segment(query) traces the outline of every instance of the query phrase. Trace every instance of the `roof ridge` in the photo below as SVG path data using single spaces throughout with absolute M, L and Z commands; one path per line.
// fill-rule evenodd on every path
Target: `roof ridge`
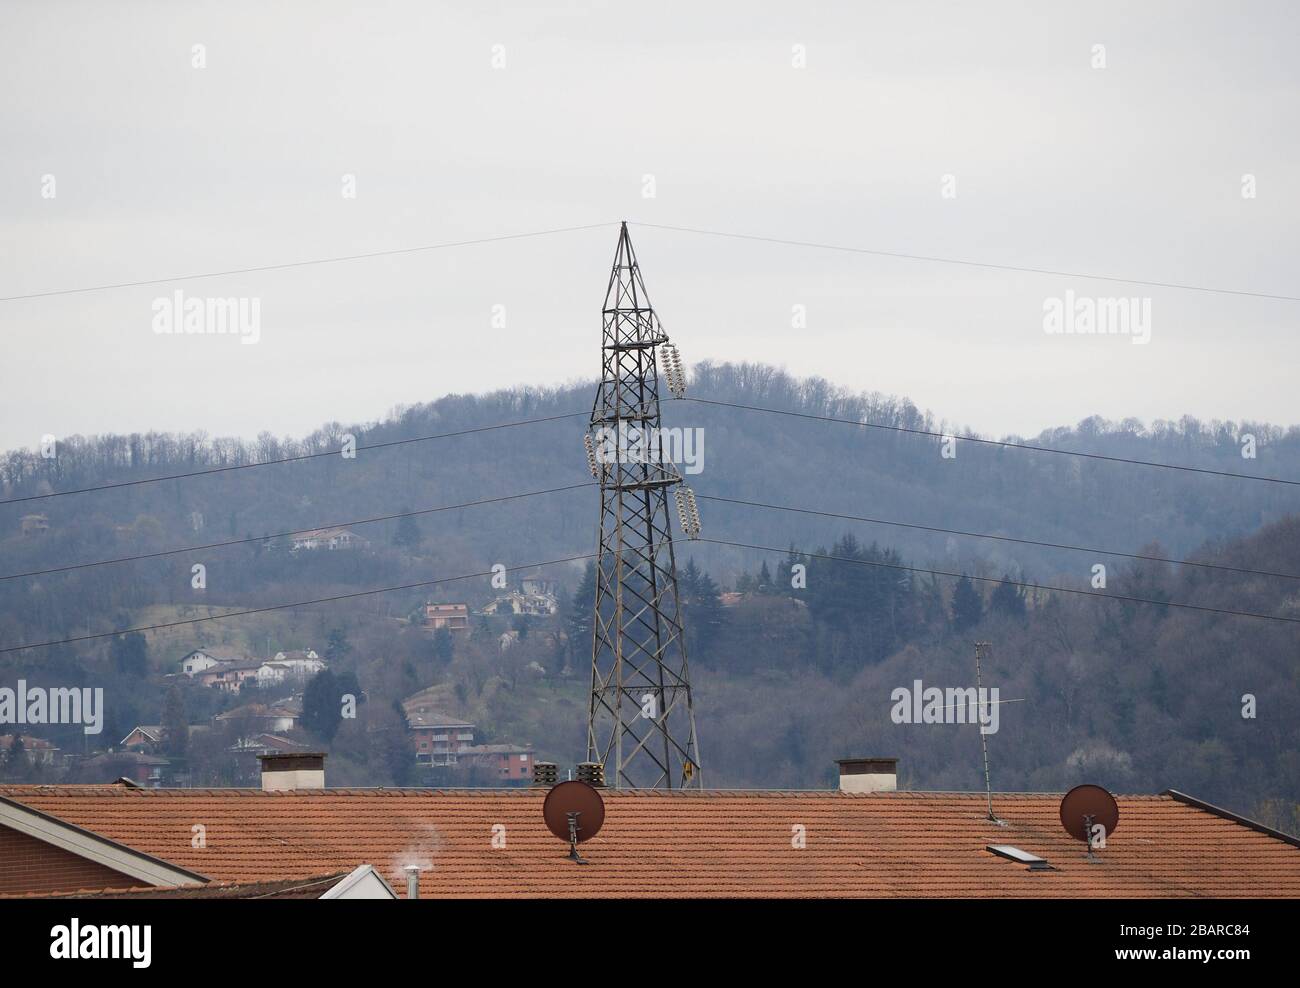
M 450 795 L 476 797 L 505 796 L 521 798 L 530 795 L 543 795 L 547 790 L 531 786 L 485 787 L 335 787 L 266 790 L 253 786 L 203 787 L 129 788 L 115 783 L 31 784 L 0 784 L 0 795 L 44 794 L 66 796 L 131 796 L 155 798 L 182 798 L 196 796 L 286 797 L 331 795 L 404 797 L 426 795 Z M 604 789 L 603 796 L 624 798 L 696 798 L 745 797 L 768 798 L 800 797 L 855 799 L 926 799 L 957 798 L 975 801 L 987 799 L 987 793 L 955 790 L 903 790 L 868 792 L 846 792 L 836 789 L 805 789 L 716 788 L 712 789 Z M 992 793 L 996 799 L 1060 799 L 1065 793 L 1050 791 L 1008 791 Z M 1121 800 L 1173 800 L 1172 789 L 1158 794 L 1115 794 Z

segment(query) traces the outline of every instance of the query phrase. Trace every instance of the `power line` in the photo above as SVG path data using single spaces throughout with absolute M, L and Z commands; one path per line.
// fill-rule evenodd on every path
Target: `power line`
M 739 505 L 869 523 L 965 537 L 995 540 L 1033 546 L 1067 550 L 1230 572 L 1247 575 L 1300 580 L 1300 574 L 1264 571 L 1226 565 L 1123 552 L 1116 550 L 1019 538 L 995 534 L 971 532 L 862 516 L 702 494 L 697 494 L 698 499 L 730 503 Z
M 1252 291 L 1216 288 L 1179 283 L 1160 282 L 1140 279 L 1027 267 L 969 260 L 795 240 L 651 223 L 629 221 L 638 226 L 702 235 L 843 252 L 1006 271 L 1106 281 L 1144 286 L 1287 301 L 1300 301 L 1300 297 Z
M 490 504 L 595 486 L 594 480 L 588 482 L 542 490 L 502 496 L 360 519 L 315 526 L 310 529 L 296 529 L 291 531 L 185 547 L 61 566 L 40 570 L 4 575 L 0 575 L 0 581 L 45 575 L 81 569 L 143 560 L 190 552 L 202 551 L 289 537 L 311 531 L 330 528 L 341 528 Z
M 1073 594 L 1112 600 L 1194 610 L 1226 615 L 1296 624 L 1300 624 L 1300 618 L 1296 618 L 1179 602 L 1158 600 L 1125 595 L 1105 593 L 1075 588 L 1054 587 L 1007 580 L 1010 585 L 1024 589 Z M 975 576 L 897 564 L 819 553 L 794 550 L 798 556 L 880 567 L 921 574 L 999 584 L 1004 581 L 998 578 Z M 700 537 L 696 541 L 747 549 L 786 554 L 791 551 L 789 547 L 782 548 Z
M 492 243 L 610 227 L 610 222 L 467 240 L 314 259 L 269 265 L 240 268 L 127 282 L 23 294 L 0 298 L 0 302 L 4 302 L 152 285 L 172 282 L 287 269 L 355 260 L 408 254 L 420 252 Z
M 493 575 L 493 570 L 435 580 L 371 589 L 307 600 L 247 609 L 221 614 L 144 626 L 118 629 L 112 631 L 0 648 L 0 654 L 32 649 L 72 644 L 133 633 L 141 633 L 294 608 L 426 587 Z M 1006 581 L 1019 588 L 1085 596 L 1296 624 L 1300 624 L 1300 618 L 1295 618 L 1185 603 L 1098 592 L 1072 588 L 1050 587 L 1014 581 Z M 796 550 L 799 556 L 845 562 L 929 575 L 960 579 L 964 577 L 977 582 L 1000 583 L 1001 579 L 967 575 L 896 564 Z M 587 553 L 505 568 L 506 573 L 595 558 L 599 553 Z M 709 538 L 698 538 L 692 541 L 774 553 L 786 553 L 790 549 Z M 674 546 L 684 540 L 672 540 Z
M 64 491 L 0 500 L 0 505 L 19 503 L 76 494 L 88 493 L 233 471 L 314 459 L 329 456 L 340 456 L 340 449 L 255 462 L 218 467 L 158 477 L 120 482 Z M 357 451 L 382 449 L 423 442 L 561 420 L 581 416 L 587 417 L 589 412 L 573 412 L 491 425 L 420 437 L 382 442 L 356 447 Z
M 1088 459 L 1172 470 L 1245 480 L 1300 486 L 1300 480 L 1291 480 L 1260 475 L 1246 474 L 1100 454 L 966 436 L 951 435 L 931 431 L 793 411 L 689 396 L 685 396 L 678 400 L 743 410 L 763 412 L 811 420 L 844 424 L 865 428 L 943 439 L 952 438 L 967 442 L 1009 449 L 1064 455 Z
M 335 602 L 386 593 L 415 589 L 482 577 L 491 577 L 502 570 L 490 570 L 453 577 L 358 591 L 302 601 L 245 609 L 227 613 L 144 626 L 132 627 L 68 638 L 0 648 L 0 654 L 31 649 L 64 645 L 134 633 L 141 633 L 171 628 L 331 602 Z M 514 572 L 594 558 L 596 552 L 504 568 L 504 572 Z

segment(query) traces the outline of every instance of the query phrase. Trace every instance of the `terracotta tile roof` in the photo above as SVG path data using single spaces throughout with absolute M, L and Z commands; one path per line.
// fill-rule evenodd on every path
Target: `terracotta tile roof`
M 1300 847 L 1172 796 L 1120 796 L 1121 824 L 1094 864 L 1059 826 L 1057 794 L 995 794 L 994 805 L 1005 826 L 986 821 L 983 794 L 790 792 L 605 792 L 607 817 L 601 834 L 582 848 L 591 865 L 575 866 L 541 822 L 542 792 L 535 790 L 323 790 L 269 793 L 253 790 L 152 790 L 105 786 L 0 786 L 0 794 L 218 881 L 263 882 L 348 870 L 358 861 L 368 861 L 399 891 L 404 888 L 403 863 L 420 863 L 422 897 L 844 897 L 1033 897 L 1300 896 Z M 1056 869 L 1038 872 L 985 850 L 988 844 L 1010 844 L 1044 858 Z M 205 826 L 207 848 L 191 848 L 191 826 Z M 493 826 L 505 826 L 506 847 L 492 848 Z M 806 828 L 806 848 L 791 847 L 795 826 Z

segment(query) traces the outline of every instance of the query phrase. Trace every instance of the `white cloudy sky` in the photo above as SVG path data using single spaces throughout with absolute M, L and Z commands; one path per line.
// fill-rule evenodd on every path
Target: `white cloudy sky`
M 604 230 L 164 285 L 0 302 L 0 448 L 35 445 L 41 434 L 203 428 L 213 434 L 302 433 L 327 420 L 356 421 L 448 392 L 587 379 L 599 370 L 599 310 L 619 219 L 1026 266 L 1298 296 L 1300 62 L 1293 54 L 1300 18 L 1289 3 L 734 3 L 572 4 L 21 2 L 0 6 L 0 297 L 596 223 Z M 988 432 L 1028 433 L 1090 415 L 1296 420 L 1297 302 L 1140 287 L 736 241 L 640 227 L 632 230 L 654 302 L 687 360 L 762 360 L 852 387 L 902 394 L 943 416 Z M 1043 299 L 1066 292 L 1151 297 L 1152 341 L 1045 335 Z M 190 294 L 260 298 L 261 343 L 153 333 L 152 301 L 179 288 Z M 790 329 L 792 305 L 807 306 L 808 328 Z M 1256 175 L 1257 199 L 1241 198 L 1243 174 Z M 341 196 L 341 176 L 356 175 L 357 199 Z M 206 45 L 207 68 L 191 67 L 192 45 Z M 940 196 L 942 175 L 956 176 L 956 199 Z M 1091 68 L 1093 45 L 1105 44 L 1107 67 Z M 496 304 L 506 306 L 507 329 L 491 329 Z M 806 46 L 806 69 L 792 68 L 793 45 Z M 57 197 L 42 198 L 42 176 L 55 176 Z M 642 197 L 644 175 L 655 176 L 656 197 Z M 491 67 L 495 45 L 504 46 L 506 68 Z

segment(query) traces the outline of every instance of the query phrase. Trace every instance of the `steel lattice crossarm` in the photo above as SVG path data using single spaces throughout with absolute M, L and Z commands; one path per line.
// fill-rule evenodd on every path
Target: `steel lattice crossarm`
M 660 434 L 660 407 L 656 347 L 668 342 L 647 295 L 627 229 L 623 224 L 603 309 L 602 379 L 593 409 L 587 451 L 602 492 L 593 627 L 592 681 L 588 725 L 588 760 L 603 763 L 606 778 L 613 787 L 669 788 L 703 784 L 677 582 L 667 490 L 682 482 L 675 465 L 666 458 Z

